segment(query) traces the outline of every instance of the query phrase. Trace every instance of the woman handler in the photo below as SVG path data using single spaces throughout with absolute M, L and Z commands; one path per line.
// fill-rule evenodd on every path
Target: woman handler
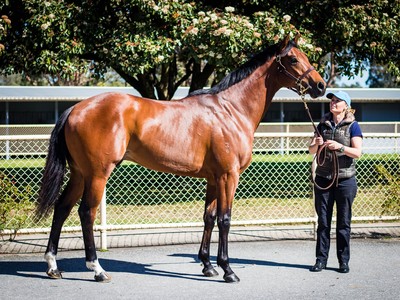
M 330 106 L 330 112 L 323 117 L 317 128 L 321 136 L 315 136 L 312 140 L 309 146 L 309 152 L 313 154 L 317 153 L 319 147 L 326 146 L 326 158 L 323 164 L 317 166 L 314 188 L 315 202 L 315 206 L 318 217 L 318 221 L 316 251 L 316 263 L 309 271 L 318 272 L 326 268 L 330 246 L 330 236 L 331 224 L 334 204 L 336 201 L 336 240 L 337 256 L 339 263 L 339 273 L 349 273 L 351 220 L 352 216 L 352 204 L 357 192 L 357 184 L 355 176 L 356 172 L 354 159 L 361 157 L 362 147 L 362 132 L 359 125 L 355 119 L 353 112 L 355 111 L 350 108 L 351 100 L 348 94 L 342 91 L 334 93 L 328 93 L 327 98 L 331 99 Z M 333 165 L 334 151 L 338 160 L 338 180 L 331 185 L 334 174 Z

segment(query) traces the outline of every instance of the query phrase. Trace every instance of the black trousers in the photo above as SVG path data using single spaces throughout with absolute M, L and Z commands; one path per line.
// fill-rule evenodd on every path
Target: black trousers
M 355 176 L 347 179 L 340 179 L 337 187 L 334 185 L 327 190 L 321 190 L 314 186 L 315 202 L 315 207 L 318 217 L 317 239 L 316 250 L 316 258 L 322 262 L 326 263 L 328 259 L 330 244 L 330 234 L 334 203 L 336 203 L 336 240 L 337 256 L 339 263 L 348 263 L 350 258 L 350 237 L 351 229 L 352 205 L 357 192 L 357 184 Z M 318 185 L 322 187 L 328 185 L 329 180 L 317 176 L 315 180 Z

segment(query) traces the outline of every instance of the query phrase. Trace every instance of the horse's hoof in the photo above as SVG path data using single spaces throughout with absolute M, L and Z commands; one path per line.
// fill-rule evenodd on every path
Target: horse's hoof
M 211 267 L 212 268 L 204 268 L 202 271 L 203 274 L 207 277 L 214 277 L 219 275 L 219 274 L 215 269 Z
M 237 274 L 233 273 L 228 275 L 224 275 L 224 277 L 223 277 L 225 281 L 225 282 L 230 283 L 236 283 L 240 282 L 240 279 L 235 275 Z
M 94 275 L 96 276 L 94 277 L 97 282 L 106 283 L 111 281 L 111 277 L 108 273 L 104 272 L 102 272 L 98 275 Z
M 62 279 L 62 272 L 57 269 L 53 270 L 55 269 L 48 269 L 46 273 L 50 278 L 55 279 Z

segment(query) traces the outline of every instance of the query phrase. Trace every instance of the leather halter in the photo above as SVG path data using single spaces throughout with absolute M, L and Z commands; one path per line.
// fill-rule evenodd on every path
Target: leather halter
M 296 77 L 288 71 L 287 71 L 286 67 L 282 64 L 281 60 L 282 56 L 277 54 L 276 58 L 276 62 L 279 64 L 278 69 L 279 71 L 295 81 L 296 85 L 297 85 L 298 89 L 293 88 L 289 88 L 297 93 L 301 96 L 305 96 L 306 91 L 311 88 L 311 87 L 307 82 L 305 87 L 303 84 L 303 79 L 312 71 L 316 69 L 312 66 L 307 70 L 299 77 Z

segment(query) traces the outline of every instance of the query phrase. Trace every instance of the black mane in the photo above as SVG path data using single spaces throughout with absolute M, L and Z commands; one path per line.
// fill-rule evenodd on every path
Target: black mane
M 200 89 L 192 92 L 188 95 L 190 96 L 206 94 L 216 94 L 227 89 L 233 85 L 248 77 L 252 72 L 262 65 L 267 61 L 271 59 L 271 57 L 277 54 L 278 46 L 280 44 L 276 44 L 266 48 L 266 49 L 259 53 L 255 55 L 248 61 L 238 68 L 227 75 L 216 85 L 209 89 Z M 288 46 L 282 54 L 284 57 L 292 47 L 296 46 L 294 42 L 290 40 Z

